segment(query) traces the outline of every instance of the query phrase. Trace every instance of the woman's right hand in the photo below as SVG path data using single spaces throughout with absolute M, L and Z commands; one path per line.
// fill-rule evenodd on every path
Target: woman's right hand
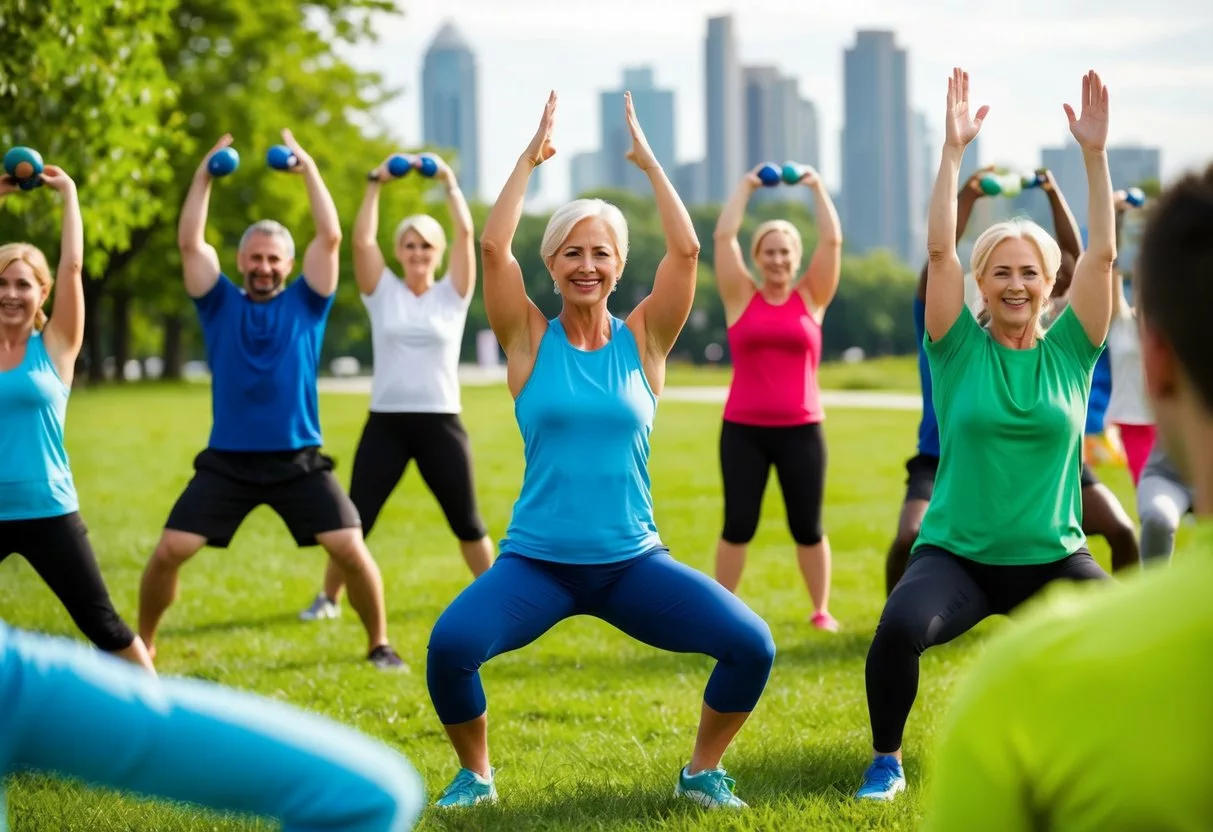
M 743 183 L 754 189 L 759 189 L 763 187 L 763 183 L 757 174 L 766 163 L 763 163 L 756 166 L 743 176 Z
M 969 96 L 969 78 L 968 73 L 957 67 L 953 72 L 948 84 L 947 103 L 947 113 L 945 121 L 946 133 L 945 143 L 950 146 L 964 148 L 976 137 L 989 110 L 987 105 L 981 106 L 975 113 L 971 112 Z
M 557 98 L 556 93 L 553 89 L 548 99 L 538 128 L 535 134 L 523 155 L 533 169 L 554 156 L 557 151 L 552 143 L 552 135 Z

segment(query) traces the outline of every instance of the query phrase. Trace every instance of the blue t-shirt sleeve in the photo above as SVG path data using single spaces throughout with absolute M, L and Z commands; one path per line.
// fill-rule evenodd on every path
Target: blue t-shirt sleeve
M 324 296 L 319 294 L 309 285 L 301 274 L 288 287 L 286 292 L 293 294 L 298 301 L 299 305 L 317 321 L 323 320 L 330 311 L 335 301 L 335 291 L 332 295 Z
M 225 305 L 234 297 L 239 298 L 241 293 L 227 276 L 221 273 L 213 286 L 206 294 L 192 299 L 201 321 L 204 327 L 219 317 Z

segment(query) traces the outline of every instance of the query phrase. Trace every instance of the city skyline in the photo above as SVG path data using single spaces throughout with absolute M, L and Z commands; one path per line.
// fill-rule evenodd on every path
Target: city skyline
M 651 66 L 661 88 L 676 92 L 677 165 L 706 158 L 705 47 L 709 17 L 729 11 L 714 4 L 685 0 L 660 6 L 624 0 L 608 4 L 614 13 L 588 30 L 581 23 L 598 0 L 587 0 L 577 15 L 550 0 L 527 0 L 534 14 L 505 13 L 483 0 L 453 0 L 439 9 L 420 6 L 380 27 L 381 43 L 350 56 L 357 65 L 384 73 L 389 84 L 404 88 L 404 94 L 381 114 L 404 145 L 419 141 L 420 58 L 441 25 L 453 21 L 476 55 L 481 73 L 481 197 L 491 200 L 534 129 L 546 90 L 554 85 L 562 95 L 556 130 L 557 158 L 546 167 L 540 203 L 549 206 L 568 197 L 570 158 L 599 147 L 601 93 L 617 88 L 624 68 Z M 1035 23 L 1004 22 L 997 28 L 999 52 L 977 41 L 948 46 L 947 55 L 971 67 L 976 97 L 993 108 L 982 135 L 982 163 L 1007 163 L 1030 170 L 1040 164 L 1041 149 L 1062 146 L 1068 137 L 1061 102 L 1075 100 L 1082 68 L 1093 64 L 1107 77 L 1114 96 L 1113 144 L 1160 147 L 1164 179 L 1206 160 L 1205 136 L 1213 133 L 1213 61 L 1204 51 L 1205 34 L 1213 34 L 1213 16 L 1193 2 L 1162 2 L 1143 20 L 1129 14 L 1131 4 L 1111 0 L 1097 25 L 1077 19 L 1066 34 L 1047 24 L 1065 14 L 1041 2 Z M 942 92 L 946 69 L 935 49 L 919 47 L 940 38 L 925 32 L 947 17 L 940 2 L 926 4 L 912 15 L 887 2 L 861 2 L 817 15 L 784 12 L 777 27 L 761 25 L 774 18 L 762 10 L 777 5 L 756 0 L 733 17 L 739 66 L 772 65 L 799 83 L 801 95 L 816 106 L 822 175 L 833 191 L 840 191 L 844 55 L 861 28 L 888 27 L 909 55 L 908 108 L 925 115 L 930 144 L 918 152 L 937 157 L 942 132 Z M 1075 44 L 1049 60 L 1033 56 L 1041 50 L 1056 52 L 1061 41 Z M 642 25 L 628 25 L 628 10 L 646 8 Z M 792 34 L 797 20 L 816 20 L 799 40 Z M 969 18 L 980 29 L 985 12 L 973 11 Z M 1118 33 L 1133 49 L 1116 47 Z M 1036 86 L 1036 95 L 1016 94 Z

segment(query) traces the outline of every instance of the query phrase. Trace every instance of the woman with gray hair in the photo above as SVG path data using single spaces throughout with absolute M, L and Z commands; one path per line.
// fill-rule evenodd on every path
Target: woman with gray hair
M 708 576 L 673 560 L 656 530 L 648 469 L 649 437 L 665 375 L 666 358 L 689 315 L 694 297 L 699 245 L 690 217 L 646 141 L 628 93 L 624 103 L 633 146 L 626 155 L 651 181 L 668 250 L 657 269 L 652 291 L 623 321 L 609 314 L 606 303 L 621 279 L 628 252 L 627 225 L 618 208 L 600 200 L 575 200 L 552 214 L 540 250 L 563 304 L 559 316 L 548 321 L 528 296 L 512 244 L 532 170 L 553 156 L 552 133 L 557 96 L 552 92 L 536 134 L 514 168 L 488 218 L 481 242 L 485 275 L 485 305 L 490 322 L 507 355 L 508 383 L 524 443 L 525 471 L 520 494 L 496 564 L 456 598 L 437 621 L 428 644 L 427 682 L 434 706 L 462 766 L 436 805 L 455 808 L 497 799 L 488 752 L 486 700 L 477 669 L 492 657 L 530 644 L 559 621 L 578 614 L 598 617 L 646 644 L 670 651 L 708 654 L 718 660 L 705 692 L 697 741 L 689 763 L 678 775 L 675 794 L 709 807 L 742 807 L 719 761 L 762 694 L 774 659 L 774 645 L 765 622 Z
M 435 279 L 448 243 L 442 225 L 430 215 L 412 215 L 399 222 L 394 237 L 394 253 L 401 266 L 401 278 L 388 267 L 378 241 L 380 188 L 391 178 L 388 159 L 372 172 L 353 231 L 355 279 L 370 317 L 374 359 L 370 410 L 354 460 L 349 494 L 359 513 L 364 536 L 368 537 L 387 499 L 403 477 L 409 462 L 415 460 L 420 474 L 438 502 L 474 577 L 490 567 L 494 548 L 477 508 L 471 450 L 462 419 L 458 366 L 461 344 L 476 277 L 472 216 L 452 169 L 441 158 L 430 156 L 438 168 L 433 178 L 444 185 L 455 232 L 445 278 Z M 337 601 L 345 580 L 341 568 L 330 560 L 324 579 L 324 589 L 300 616 L 306 621 L 337 616 Z M 420 168 L 422 157 L 415 157 L 412 166 Z

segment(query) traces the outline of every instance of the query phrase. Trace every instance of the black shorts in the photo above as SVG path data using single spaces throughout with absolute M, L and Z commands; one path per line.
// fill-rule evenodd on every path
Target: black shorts
M 907 488 L 904 503 L 912 500 L 931 501 L 933 494 L 933 490 L 938 471 L 939 457 L 920 453 L 908 460 L 906 464 L 907 478 L 906 482 Z
M 724 521 L 721 538 L 732 544 L 748 544 L 755 534 L 759 523 L 763 498 L 771 467 L 775 468 L 784 499 L 787 521 L 792 537 L 798 545 L 809 546 L 818 544 L 824 536 L 822 515 L 827 459 L 827 450 L 821 423 L 774 427 L 747 425 L 724 420 L 722 425 L 719 446 L 724 498 Z
M 1088 463 L 1083 461 L 1080 478 L 1081 488 L 1087 488 L 1101 483 L 1094 471 Z
M 24 557 L 59 599 L 82 633 L 100 649 L 111 653 L 131 646 L 135 635 L 114 608 L 89 539 L 86 525 L 77 511 L 65 515 L 32 519 L 0 521 L 0 563 L 14 552 Z
M 332 473 L 333 461 L 314 447 L 286 452 L 231 452 L 206 449 L 194 461 L 195 475 L 172 508 L 165 528 L 204 536 L 211 547 L 226 548 L 243 520 L 255 507 L 268 504 L 284 521 L 297 544 L 302 547 L 316 545 L 316 534 L 361 526 L 358 512 Z

